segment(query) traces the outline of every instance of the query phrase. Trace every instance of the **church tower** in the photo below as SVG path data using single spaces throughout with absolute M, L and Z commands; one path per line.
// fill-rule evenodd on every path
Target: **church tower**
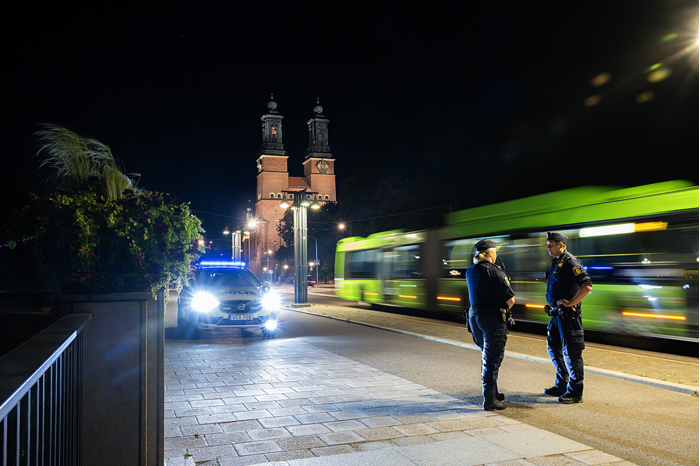
M 334 164 L 335 160 L 330 152 L 328 127 L 329 121 L 323 113 L 323 108 L 317 98 L 317 104 L 313 109 L 314 117 L 307 121 L 308 132 L 309 136 L 309 144 L 303 165 L 304 167 L 304 174 L 308 181 L 312 191 L 318 192 L 317 198 L 319 202 L 336 201 L 336 193 Z
M 286 153 L 283 142 L 282 133 L 282 116 L 277 109 L 277 103 L 271 94 L 271 100 L 267 103 L 268 112 L 261 117 L 262 125 L 262 143 L 257 163 L 257 189 L 254 216 L 257 222 L 254 232 L 248 240 L 253 242 L 248 246 L 250 251 L 248 259 L 250 268 L 262 281 L 269 281 L 269 277 L 265 277 L 263 268 L 266 263 L 274 264 L 273 255 L 275 250 L 281 246 L 277 231 L 278 222 L 284 214 L 284 209 L 279 207 L 285 190 L 289 189 L 289 178 Z
M 334 164 L 328 140 L 328 127 L 329 121 L 324 115 L 318 100 L 316 105 L 313 109 L 314 115 L 307 123 L 309 138 L 309 145 L 303 164 L 304 176 L 291 176 L 288 172 L 288 160 L 282 138 L 282 116 L 277 109 L 277 103 L 272 95 L 267 105 L 268 112 L 261 117 L 262 125 L 262 143 L 257 162 L 257 183 L 255 208 L 253 218 L 257 221 L 257 225 L 250 229 L 251 233 L 244 248 L 244 255 L 247 259 L 251 271 L 263 281 L 272 281 L 272 274 L 265 274 L 270 270 L 275 270 L 274 277 L 279 278 L 283 268 L 274 258 L 275 251 L 283 245 L 277 229 L 280 221 L 284 216 L 286 208 L 279 206 L 283 198 L 291 199 L 292 195 L 284 191 L 305 191 L 315 193 L 312 200 L 317 200 L 320 204 L 337 201 L 336 194 Z

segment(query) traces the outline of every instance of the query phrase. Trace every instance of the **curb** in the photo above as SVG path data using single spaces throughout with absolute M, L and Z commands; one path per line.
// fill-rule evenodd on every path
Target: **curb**
M 699 396 L 699 389 L 695 387 L 676 383 L 647 378 L 630 374 L 623 373 L 595 367 L 585 366 L 585 371 L 599 375 L 630 381 L 686 394 Z M 313 313 L 301 309 L 283 308 L 286 310 L 355 324 L 420 338 L 437 342 L 479 351 L 482 351 L 477 346 L 457 341 L 410 332 L 341 318 Z M 547 359 L 519 353 L 505 351 L 505 355 L 510 357 L 532 361 L 552 365 L 551 361 Z

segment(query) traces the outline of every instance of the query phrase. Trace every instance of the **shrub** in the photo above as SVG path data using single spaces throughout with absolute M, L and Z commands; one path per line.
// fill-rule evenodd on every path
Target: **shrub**
M 54 270 L 60 286 L 63 290 L 112 292 L 156 290 L 169 286 L 180 286 L 188 278 L 193 261 L 202 250 L 198 243 L 203 231 L 200 221 L 190 212 L 188 204 L 181 204 L 176 197 L 161 193 L 125 191 L 120 198 L 111 201 L 92 191 L 65 193 L 43 198 L 32 194 L 28 204 L 19 209 L 9 233 L 9 245 L 13 247 L 22 242 L 33 248 L 37 263 L 47 265 Z

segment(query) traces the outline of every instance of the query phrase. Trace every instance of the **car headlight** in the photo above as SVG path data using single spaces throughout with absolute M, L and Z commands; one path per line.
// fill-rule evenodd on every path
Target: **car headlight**
M 277 327 L 277 321 L 273 319 L 270 319 L 266 321 L 264 325 L 268 330 L 275 330 Z
M 261 302 L 264 310 L 277 310 L 281 307 L 281 302 L 280 298 L 277 294 L 273 293 L 268 293 L 263 296 Z
M 211 293 L 205 292 L 198 292 L 193 297 L 191 305 L 194 310 L 205 313 L 211 311 L 219 306 L 219 302 Z

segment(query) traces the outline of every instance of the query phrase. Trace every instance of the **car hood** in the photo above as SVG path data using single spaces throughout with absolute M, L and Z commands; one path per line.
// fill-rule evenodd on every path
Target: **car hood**
M 263 293 L 255 287 L 251 286 L 252 287 L 217 287 L 209 290 L 213 295 L 220 299 L 250 298 L 261 297 Z

